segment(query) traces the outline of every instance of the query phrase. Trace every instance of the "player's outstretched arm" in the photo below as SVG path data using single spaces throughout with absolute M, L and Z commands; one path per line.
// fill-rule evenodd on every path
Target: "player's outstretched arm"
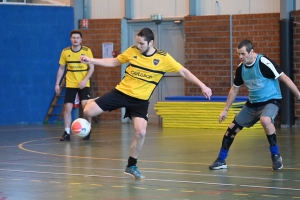
M 212 94 L 212 92 L 210 88 L 208 87 L 202 82 L 194 75 L 187 69 L 184 66 L 178 73 L 184 78 L 189 81 L 197 85 L 201 88 L 202 92 L 203 95 L 210 100 L 210 98 Z
M 55 90 L 56 94 L 59 94 L 61 90 L 60 86 L 60 82 L 63 76 L 65 71 L 65 67 L 64 65 L 60 65 L 58 70 L 56 79 Z
M 279 81 L 280 81 L 284 83 L 285 83 L 285 84 L 293 94 L 294 95 L 296 99 L 300 101 L 300 93 L 297 87 L 293 82 L 287 75 L 283 73 L 284 74 L 281 74 L 279 78 L 278 77 Z
M 83 54 L 80 58 L 81 62 L 86 64 L 90 64 L 99 65 L 105 67 L 113 67 L 120 66 L 122 63 L 116 58 L 106 58 L 100 59 L 94 58 L 90 58 L 84 55 Z
M 230 90 L 228 95 L 224 109 L 222 111 L 219 116 L 219 123 L 220 123 L 225 120 L 228 114 L 228 111 L 234 101 L 235 100 L 240 88 L 241 87 L 237 87 L 233 85 Z

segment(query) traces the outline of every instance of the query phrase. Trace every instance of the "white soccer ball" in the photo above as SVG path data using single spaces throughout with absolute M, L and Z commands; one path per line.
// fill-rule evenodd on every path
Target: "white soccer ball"
M 79 137 L 83 137 L 87 136 L 90 132 L 91 128 L 91 125 L 86 119 L 82 118 L 77 118 L 79 119 L 74 120 L 71 126 L 71 130 L 73 134 L 79 136 Z

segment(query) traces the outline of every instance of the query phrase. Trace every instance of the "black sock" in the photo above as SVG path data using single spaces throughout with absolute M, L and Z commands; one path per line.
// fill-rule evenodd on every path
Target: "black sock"
M 234 137 L 232 137 L 224 135 L 222 143 L 222 149 L 226 150 L 230 150 L 229 149 L 234 140 Z
M 277 145 L 276 132 L 271 135 L 266 135 L 268 140 L 271 147 L 274 146 L 276 146 Z
M 137 163 L 137 159 L 134 158 L 130 156 L 128 160 L 128 164 L 127 167 L 135 166 Z

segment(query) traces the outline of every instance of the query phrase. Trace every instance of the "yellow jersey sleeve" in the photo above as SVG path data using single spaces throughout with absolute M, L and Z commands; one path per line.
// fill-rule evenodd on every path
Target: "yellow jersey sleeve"
M 165 67 L 165 71 L 168 72 L 179 72 L 183 67 L 180 63 L 175 60 L 171 55 L 167 53 L 166 56 Z
M 66 56 L 66 52 L 70 51 L 70 47 L 69 47 L 67 48 L 66 48 L 62 50 L 59 62 L 59 64 L 65 66 L 67 63 Z
M 132 54 L 132 50 L 131 49 L 135 47 L 133 46 L 130 47 L 123 52 L 123 53 L 118 55 L 117 58 L 122 64 L 129 62 L 129 59 Z
M 93 56 L 92 52 L 90 48 L 84 46 L 83 48 L 85 49 L 85 55 L 91 58 L 93 58 Z

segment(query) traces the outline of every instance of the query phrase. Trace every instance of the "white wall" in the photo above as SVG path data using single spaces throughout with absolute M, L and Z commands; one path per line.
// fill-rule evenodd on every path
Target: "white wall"
M 199 15 L 214 15 L 218 14 L 222 15 L 229 14 L 235 14 L 268 13 L 280 12 L 280 0 L 207 0 L 198 0 L 198 8 L 197 8 Z M 133 19 L 149 19 L 150 14 L 162 14 L 163 18 L 182 17 L 189 14 L 189 0 L 132 0 L 133 4 Z M 122 18 L 125 17 L 125 0 L 85 0 L 88 7 L 86 12 L 88 18 L 93 19 Z M 59 4 L 70 5 L 71 0 L 33 0 L 32 3 L 44 3 Z M 300 10 L 300 0 L 285 0 L 288 1 L 295 1 L 296 6 L 295 10 Z
M 214 15 L 219 14 L 223 15 L 228 14 L 242 14 L 261 13 L 269 13 L 280 12 L 280 0 L 220 0 L 216 1 L 212 0 L 199 0 L 201 1 L 200 8 L 200 15 Z
M 295 10 L 299 10 L 300 8 L 300 0 L 295 0 L 296 8 Z
M 133 8 L 134 12 L 133 13 L 133 18 L 136 19 L 145 18 L 149 18 L 151 14 L 162 14 L 163 17 L 180 17 L 188 15 L 189 11 L 189 0 L 133 0 Z
M 280 12 L 280 0 L 219 0 L 217 1 L 213 0 L 199 0 L 198 9 L 199 15 L 234 14 L 268 13 Z M 149 19 L 151 14 L 162 14 L 162 18 L 182 17 L 189 14 L 189 0 L 132 0 L 133 4 L 133 19 Z M 125 0 L 90 0 L 90 18 L 93 19 L 122 18 L 125 17 Z M 296 9 L 300 9 L 300 0 L 296 0 Z M 218 2 L 218 8 L 216 2 Z
M 90 12 L 88 12 L 90 16 L 88 17 L 91 19 L 102 19 L 117 18 L 121 18 L 125 17 L 125 0 L 90 0 Z

